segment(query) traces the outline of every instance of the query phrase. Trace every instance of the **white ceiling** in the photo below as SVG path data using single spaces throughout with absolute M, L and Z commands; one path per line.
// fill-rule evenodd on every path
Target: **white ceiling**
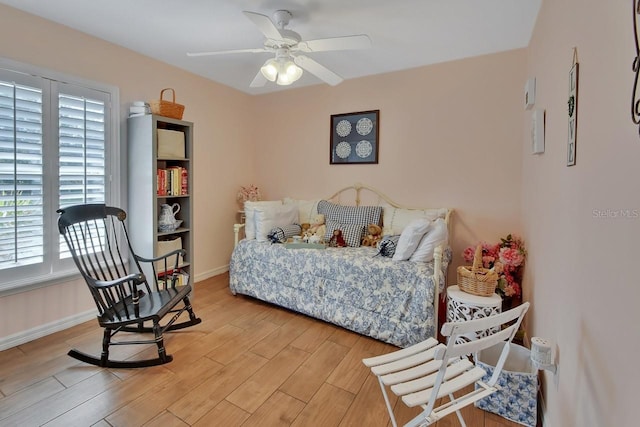
M 187 57 L 186 52 L 208 51 L 263 47 L 264 36 L 241 11 L 246 10 L 271 16 L 276 9 L 290 10 L 293 16 L 288 28 L 298 32 L 304 40 L 360 34 L 366 34 L 371 38 L 373 47 L 366 50 L 310 53 L 306 54 L 344 78 L 348 79 L 418 67 L 426 65 L 523 47 L 528 45 L 542 0 L 192 0 L 0 0 L 4 4 L 65 25 L 250 94 L 258 94 L 322 83 L 319 79 L 307 72 L 291 86 L 283 87 L 270 82 L 262 88 L 248 87 L 259 68 L 271 55 L 267 53 L 247 53 L 200 57 Z

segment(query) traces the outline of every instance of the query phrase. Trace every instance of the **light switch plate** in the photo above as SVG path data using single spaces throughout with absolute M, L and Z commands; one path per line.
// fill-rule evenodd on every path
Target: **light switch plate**
M 524 94 L 525 101 L 524 106 L 525 104 L 525 109 L 529 110 L 534 106 L 535 102 L 536 82 L 536 78 L 531 78 L 527 80 L 525 85 Z
M 544 121 L 545 117 L 544 110 L 540 109 L 535 109 L 532 114 L 531 132 L 532 154 L 540 154 L 544 153 L 545 147 L 545 128 Z

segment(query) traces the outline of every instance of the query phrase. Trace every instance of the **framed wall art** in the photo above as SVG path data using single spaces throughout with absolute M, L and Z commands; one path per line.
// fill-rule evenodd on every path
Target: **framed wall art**
M 368 111 L 331 115 L 330 164 L 378 164 L 379 142 L 379 110 Z
M 576 164 L 577 123 L 578 97 L 578 75 L 579 65 L 577 59 L 577 48 L 574 48 L 573 59 L 573 63 L 569 75 L 568 117 L 568 130 L 567 153 L 567 166 L 572 166 Z
M 640 125 L 640 96 L 639 85 L 638 85 L 640 77 L 640 39 L 638 31 L 638 21 L 640 18 L 640 4 L 637 0 L 633 0 L 633 27 L 635 46 L 635 57 L 634 57 L 632 69 L 635 75 L 632 89 L 631 110 L 632 121 L 636 125 Z

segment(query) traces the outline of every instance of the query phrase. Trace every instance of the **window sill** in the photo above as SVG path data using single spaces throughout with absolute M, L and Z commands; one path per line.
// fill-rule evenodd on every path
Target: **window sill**
M 27 279 L 1 285 L 0 288 L 0 298 L 51 286 L 69 282 L 76 279 L 80 279 L 81 277 L 77 270 L 71 270 L 69 271 L 62 272 L 55 274 L 49 274 L 31 277 Z

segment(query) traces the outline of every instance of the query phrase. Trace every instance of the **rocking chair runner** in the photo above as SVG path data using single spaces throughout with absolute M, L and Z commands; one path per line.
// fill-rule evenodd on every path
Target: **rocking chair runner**
M 100 204 L 90 204 L 73 206 L 59 210 L 58 228 L 69 248 L 75 263 L 86 282 L 98 308 L 98 322 L 104 329 L 102 352 L 100 358 L 72 349 L 68 355 L 84 362 L 103 367 L 126 368 L 151 366 L 171 362 L 172 356 L 166 354 L 163 337 L 164 332 L 192 326 L 202 321 L 194 315 L 188 296 L 192 289 L 189 283 L 176 287 L 179 259 L 187 253 L 182 248 L 156 258 L 144 258 L 135 254 L 130 244 L 125 223 L 126 213 L 121 209 Z M 109 346 L 128 344 L 157 344 L 158 357 L 153 359 L 124 361 L 109 360 Z M 143 340 L 111 341 L 118 332 L 154 333 L 153 339 Z M 153 276 L 152 282 L 144 273 L 140 263 L 149 263 Z M 179 323 L 174 323 L 186 309 L 190 319 Z M 160 323 L 168 313 L 173 315 L 164 325 Z M 164 266 L 164 271 L 156 271 L 156 265 Z M 172 266 L 168 261 L 172 256 L 176 259 Z M 127 254 L 131 254 L 130 260 L 126 259 Z
M 461 425 L 466 426 L 459 410 L 499 390 L 496 384 L 509 352 L 510 344 L 530 304 L 526 303 L 508 311 L 491 317 L 463 322 L 450 322 L 443 325 L 441 331 L 442 335 L 448 338 L 448 344 L 440 344 L 433 338 L 395 352 L 371 358 L 363 359 L 363 363 L 377 376 L 393 426 L 397 426 L 391 403 L 385 387 L 389 387 L 409 407 L 421 406 L 424 410 L 404 426 L 429 426 L 448 414 L 456 412 Z M 476 366 L 466 356 L 476 354 L 481 350 L 501 344 L 503 348 L 493 374 L 487 383 L 481 379 L 487 374 L 484 369 Z M 483 331 L 509 324 L 494 334 L 470 341 L 457 339 L 473 332 Z M 472 391 L 456 398 L 453 393 L 471 385 L 476 385 Z M 436 407 L 437 400 L 448 395 L 450 400 Z

